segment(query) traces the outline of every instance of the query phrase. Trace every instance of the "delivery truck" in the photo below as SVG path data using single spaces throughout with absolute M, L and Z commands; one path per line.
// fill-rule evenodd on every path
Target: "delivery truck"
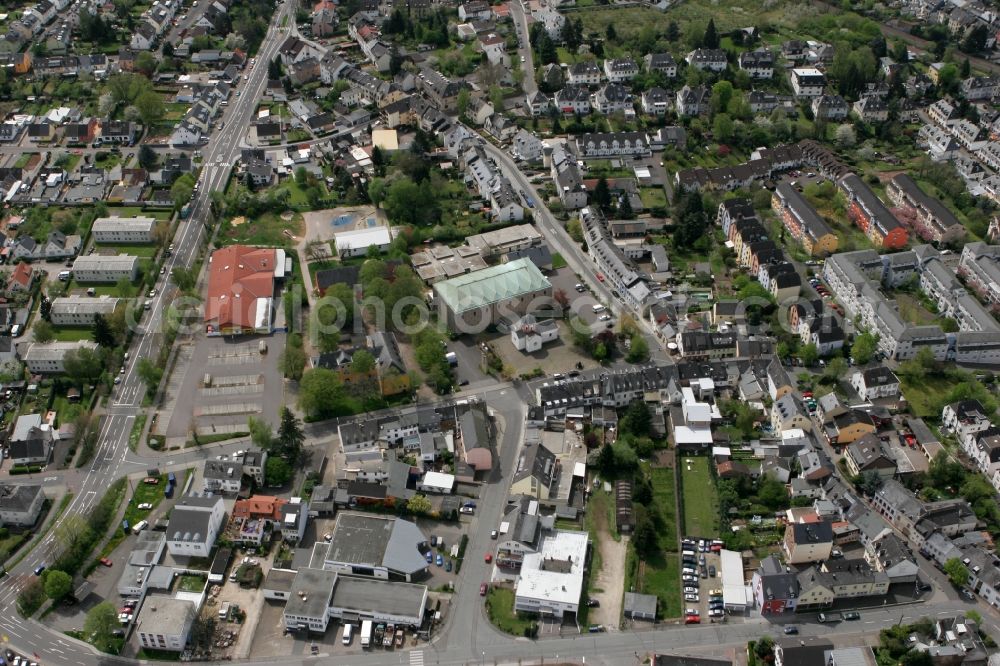
M 363 620 L 361 628 L 361 646 L 364 648 L 369 648 L 371 643 L 371 639 L 373 627 L 373 622 L 370 620 Z

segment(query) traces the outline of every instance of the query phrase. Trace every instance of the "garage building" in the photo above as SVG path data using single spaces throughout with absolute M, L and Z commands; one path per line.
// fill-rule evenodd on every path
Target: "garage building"
M 723 598 L 726 611 L 734 613 L 742 613 L 754 605 L 751 587 L 747 585 L 745 578 L 742 557 L 739 552 L 723 549 L 720 553 Z

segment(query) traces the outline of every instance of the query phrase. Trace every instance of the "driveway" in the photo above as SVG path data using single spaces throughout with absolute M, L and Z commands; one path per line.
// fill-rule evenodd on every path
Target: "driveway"
M 622 574 L 625 570 L 628 537 L 622 537 L 620 541 L 615 541 L 608 531 L 608 519 L 606 511 L 595 517 L 599 527 L 599 548 L 602 566 L 600 571 L 592 572 L 590 597 L 599 600 L 600 607 L 590 608 L 589 617 L 589 624 L 602 624 L 610 631 L 619 631 L 624 591 Z

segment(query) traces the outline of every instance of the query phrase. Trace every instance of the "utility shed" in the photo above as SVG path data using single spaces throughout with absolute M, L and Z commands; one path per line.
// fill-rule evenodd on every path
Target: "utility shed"
M 624 596 L 624 614 L 627 618 L 651 621 L 655 621 L 656 617 L 657 603 L 658 599 L 655 595 L 627 592 Z

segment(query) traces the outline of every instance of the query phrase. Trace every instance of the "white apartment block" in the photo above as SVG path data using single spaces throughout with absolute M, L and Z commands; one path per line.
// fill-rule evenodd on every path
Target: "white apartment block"
M 89 326 L 93 324 L 97 315 L 105 317 L 112 315 L 120 303 L 121 299 L 105 295 L 94 297 L 72 295 L 53 299 L 50 312 L 50 321 L 55 326 Z
M 131 255 L 103 256 L 94 254 L 81 256 L 74 261 L 72 270 L 74 279 L 78 282 L 85 282 L 115 283 L 124 278 L 131 282 L 135 282 L 139 272 L 139 258 Z
M 99 244 L 133 243 L 142 244 L 153 242 L 153 230 L 157 221 L 152 217 L 103 217 L 95 220 L 92 227 L 92 232 L 95 242 Z
M 22 358 L 29 372 L 41 374 L 56 374 L 66 372 L 63 363 L 67 353 L 85 348 L 97 352 L 98 344 L 88 341 L 71 342 L 31 343 Z

